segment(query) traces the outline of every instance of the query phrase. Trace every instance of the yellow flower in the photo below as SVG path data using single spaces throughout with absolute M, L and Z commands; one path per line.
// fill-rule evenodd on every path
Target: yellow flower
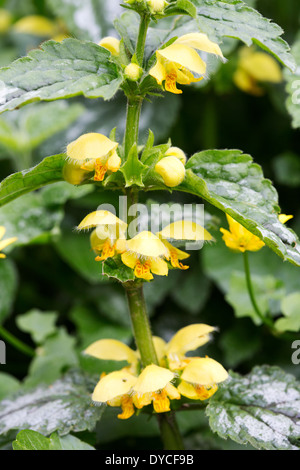
M 122 408 L 122 413 L 118 415 L 118 419 L 128 419 L 135 413 L 132 397 L 132 389 L 138 378 L 123 368 L 122 370 L 110 373 L 101 378 L 95 388 L 92 396 L 92 400 L 97 403 L 107 403 L 109 406 Z
M 120 53 L 120 40 L 119 40 L 114 37 L 111 37 L 109 36 L 104 38 L 99 42 L 99 46 L 101 46 L 106 49 L 110 51 L 113 56 L 118 56 Z
M 118 143 L 112 141 L 104 135 L 96 133 L 88 133 L 81 136 L 76 140 L 70 143 L 67 147 L 67 154 L 68 162 L 78 166 L 80 163 L 80 169 L 86 174 L 90 172 L 94 172 L 94 181 L 103 181 L 104 178 L 107 171 L 116 172 L 120 168 L 121 160 L 116 153 Z
M 102 339 L 93 343 L 85 349 L 84 354 L 103 360 L 127 361 L 129 365 L 128 370 L 133 373 L 137 371 L 138 356 L 137 352 L 132 350 L 130 347 L 120 341 L 112 339 Z
M 18 33 L 29 34 L 42 37 L 51 37 L 56 35 L 57 31 L 57 25 L 52 21 L 45 17 L 38 15 L 32 15 L 21 18 L 14 25 L 14 30 L 18 32 Z
M 6 33 L 9 29 L 12 22 L 12 16 L 10 12 L 4 9 L 0 9 L 0 34 L 2 34 Z
M 283 224 L 284 224 L 288 221 L 293 218 L 293 215 L 280 214 L 278 218 L 279 218 L 279 221 Z
M 180 394 L 190 399 L 197 400 L 205 400 L 211 397 L 218 389 L 218 384 L 224 381 L 228 378 L 228 374 L 221 364 L 214 360 L 208 357 L 203 358 L 198 358 L 192 359 L 186 367 L 185 367 L 181 376 L 181 381 L 178 387 L 178 390 Z
M 183 241 L 183 240 L 190 241 L 210 241 L 214 239 L 207 230 L 198 224 L 191 221 L 179 220 L 167 226 L 161 231 L 157 234 L 162 241 L 169 250 L 169 258 L 171 263 L 174 268 L 187 269 L 188 267 L 183 265 L 179 261 L 187 259 L 190 255 L 178 249 L 172 245 L 166 240 Z
M 206 64 L 195 50 L 200 50 L 204 52 L 215 54 L 223 58 L 223 55 L 219 46 L 208 39 L 207 35 L 200 33 L 190 33 L 176 39 L 171 45 L 156 51 L 157 62 L 155 66 L 149 70 L 149 74 L 154 77 L 158 84 L 161 86 L 164 80 L 165 84 L 165 90 L 177 94 L 182 93 L 182 90 L 177 89 L 176 83 L 185 85 L 194 82 L 200 81 L 206 72 Z M 194 74 L 201 77 L 196 78 Z
M 150 232 L 143 231 L 130 240 L 127 241 L 127 251 L 121 255 L 122 261 L 125 265 L 133 269 L 136 277 L 147 280 L 153 280 L 153 274 L 165 276 L 168 275 L 168 266 L 166 261 L 162 259 L 162 257 L 169 258 L 169 253 L 167 248 L 157 236 Z
M 283 79 L 280 67 L 274 58 L 264 52 L 257 52 L 244 46 L 241 51 L 238 66 L 233 78 L 236 85 L 243 91 L 256 96 L 260 96 L 264 94 L 264 88 L 258 84 L 263 82 L 278 83 L 282 82 Z
M 165 154 L 165 156 L 174 156 L 180 160 L 185 166 L 187 159 L 185 154 L 180 148 L 176 147 L 170 147 Z
M 5 227 L 0 225 L 0 259 L 6 258 L 6 255 L 2 253 L 1 252 L 1 251 L 9 245 L 13 243 L 17 240 L 17 237 L 12 237 L 8 239 L 4 240 L 2 240 L 3 237 L 6 231 Z
M 79 230 L 86 230 L 97 227 L 91 234 L 90 240 L 92 248 L 97 255 L 102 255 L 96 257 L 96 261 L 102 261 L 113 256 L 117 253 L 122 253 L 125 249 L 125 233 L 127 228 L 127 224 L 110 212 L 105 210 L 100 210 L 88 214 L 82 221 L 77 228 Z
M 210 335 L 215 329 L 214 327 L 204 324 L 193 324 L 179 330 L 167 344 L 162 338 L 158 337 L 153 338 L 155 348 L 158 358 L 160 364 L 167 367 L 172 370 L 176 370 L 183 369 L 193 358 L 189 358 L 185 356 L 186 352 L 195 350 L 207 343 L 210 339 Z
M 133 402 L 136 408 L 140 409 L 153 403 L 154 412 L 159 413 L 170 411 L 170 400 L 180 399 L 180 394 L 176 388 L 171 383 L 175 376 L 176 375 L 169 370 L 153 364 L 146 367 L 139 376 L 133 387 Z
M 155 172 L 159 174 L 163 179 L 165 185 L 169 187 L 175 187 L 181 184 L 185 177 L 185 167 L 183 163 L 175 156 L 168 156 L 161 159 L 155 166 Z
M 227 214 L 226 215 L 229 226 L 230 231 L 220 228 L 220 230 L 223 234 L 223 239 L 227 247 L 237 252 L 254 251 L 254 252 L 259 250 L 265 245 L 264 242 L 250 232 L 240 224 Z

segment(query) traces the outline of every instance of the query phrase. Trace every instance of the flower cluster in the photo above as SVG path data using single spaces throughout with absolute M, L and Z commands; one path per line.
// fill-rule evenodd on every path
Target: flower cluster
M 139 233 L 131 239 L 127 240 L 126 235 L 127 224 L 108 211 L 104 210 L 100 210 L 91 213 L 85 217 L 79 225 L 77 230 L 86 230 L 94 228 L 90 238 L 92 248 L 97 255 L 96 261 L 104 261 L 119 254 L 124 265 L 134 270 L 134 273 L 137 278 L 149 281 L 153 279 L 153 274 L 163 276 L 167 276 L 170 267 L 181 269 L 186 269 L 189 267 L 182 264 L 181 261 L 188 258 L 189 254 L 173 246 L 168 240 L 210 241 L 213 239 L 207 230 L 195 222 L 182 220 L 172 223 L 156 234 L 148 231 L 143 231 Z
M 188 357 L 184 355 L 189 351 L 194 351 L 209 341 L 210 335 L 215 329 L 211 326 L 203 324 L 194 324 L 183 328 L 176 333 L 168 343 L 159 337 L 153 337 L 154 345 L 159 363 L 146 366 L 139 374 L 140 366 L 140 354 L 118 340 L 106 339 L 97 341 L 84 350 L 85 354 L 104 360 L 127 361 L 129 365 L 121 370 L 102 375 L 93 392 L 92 400 L 97 403 L 105 403 L 113 407 L 121 407 L 122 411 L 117 418 L 124 419 L 130 418 L 136 411 L 152 404 L 156 413 L 170 412 L 172 400 L 178 400 L 184 397 L 193 400 L 205 400 L 211 397 L 217 390 L 218 384 L 226 380 L 228 375 L 223 366 L 216 361 L 208 357 Z

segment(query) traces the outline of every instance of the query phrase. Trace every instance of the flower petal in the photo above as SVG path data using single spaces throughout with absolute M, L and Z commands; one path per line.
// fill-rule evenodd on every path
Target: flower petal
M 213 238 L 209 232 L 203 227 L 196 223 L 191 221 L 179 220 L 167 226 L 161 231 L 159 232 L 158 236 L 168 239 L 180 240 L 199 241 L 211 241 Z
M 224 59 L 224 57 L 220 48 L 218 44 L 210 40 L 206 34 L 200 33 L 189 33 L 182 36 L 177 39 L 174 44 L 181 44 L 190 47 L 195 48 L 204 52 L 211 53 L 219 56 Z
M 77 228 L 81 230 L 89 229 L 101 225 L 109 225 L 113 226 L 114 225 L 119 226 L 124 231 L 126 230 L 127 224 L 117 217 L 112 213 L 106 210 L 98 210 L 100 211 L 95 211 L 87 215 L 82 221 Z
M 174 377 L 176 375 L 169 370 L 165 368 L 160 367 L 153 364 L 146 367 L 139 376 L 136 383 L 133 387 L 133 391 L 139 394 L 149 393 L 150 392 L 154 392 L 158 390 L 162 390 Z
M 167 276 L 168 274 L 168 265 L 165 261 L 160 258 L 155 259 L 151 260 L 151 266 L 150 268 L 152 273 L 158 275 L 163 276 Z
M 100 380 L 95 388 L 91 399 L 95 402 L 106 402 L 115 398 L 129 393 L 137 381 L 136 377 L 125 370 L 121 370 L 119 371 L 115 371 L 105 376 Z
M 188 351 L 193 351 L 199 347 L 207 343 L 210 339 L 210 335 L 215 329 L 214 327 L 204 324 L 192 324 L 179 330 L 173 337 L 167 345 L 167 354 L 171 354 L 173 353 L 180 354 L 184 354 Z
M 192 359 L 188 365 L 185 368 L 181 376 L 181 379 L 193 384 L 198 384 L 206 386 L 212 386 L 218 383 L 222 382 L 226 380 L 228 376 L 227 372 L 220 363 L 208 357 L 203 358 L 198 358 Z
M 157 258 L 161 256 L 168 256 L 168 250 L 158 237 L 151 232 L 143 231 L 127 242 L 128 250 L 137 255 L 147 257 L 153 258 Z
M 197 52 L 192 48 L 182 44 L 174 43 L 164 49 L 158 50 L 157 54 L 165 59 L 170 62 L 177 65 L 177 67 L 183 67 L 195 73 L 200 75 L 204 75 L 206 71 L 206 65 Z
M 136 353 L 130 347 L 123 343 L 117 340 L 111 339 L 103 339 L 97 341 L 93 343 L 85 349 L 84 353 L 99 359 L 104 360 L 126 361 L 130 364 L 136 363 L 138 359 Z
M 103 159 L 102 163 L 106 163 L 105 159 L 112 155 L 118 146 L 118 143 L 112 141 L 104 135 L 97 133 L 89 133 L 81 135 L 77 140 L 70 143 L 67 147 L 67 157 L 72 160 L 81 161 L 90 160 Z

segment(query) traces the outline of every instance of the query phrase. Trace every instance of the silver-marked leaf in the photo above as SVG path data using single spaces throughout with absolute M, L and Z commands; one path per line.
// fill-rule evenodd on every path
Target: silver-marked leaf
M 290 52 L 289 45 L 281 38 L 283 31 L 281 27 L 262 16 L 259 12 L 240 0 L 191 0 L 196 7 L 197 11 L 197 23 L 200 30 L 208 35 L 210 39 L 219 41 L 224 37 L 229 37 L 239 39 L 249 46 L 254 43 L 270 53 L 284 65 L 295 71 L 295 62 Z
M 284 74 L 286 82 L 286 89 L 288 96 L 286 104 L 288 111 L 292 118 L 292 125 L 295 129 L 300 127 L 300 36 L 295 43 L 292 48 L 292 53 L 295 59 L 297 66 L 295 73 L 285 69 Z
M 69 38 L 60 43 L 51 40 L 44 43 L 41 48 L 31 51 L 28 56 L 17 60 L 10 65 L 0 70 L 0 112 L 11 110 L 28 103 L 43 100 L 49 101 L 83 95 L 88 98 L 97 98 L 101 97 L 106 100 L 112 98 L 119 88 L 122 81 L 122 76 L 116 65 L 110 61 L 110 52 L 94 43 L 80 40 Z
M 188 162 L 186 166 L 187 170 L 186 178 L 178 189 L 200 196 L 208 202 L 231 216 L 247 229 L 262 239 L 268 247 L 284 259 L 300 267 L 300 246 L 298 238 L 295 233 L 280 222 L 278 218 L 280 210 L 278 203 L 278 195 L 270 180 L 265 179 L 261 167 L 253 162 L 252 158 L 238 150 L 209 150 L 195 154 Z
M 217 393 L 212 397 L 206 410 L 212 430 L 225 439 L 229 438 L 241 444 L 250 444 L 257 449 L 274 450 L 299 450 L 300 428 L 300 383 L 291 375 L 287 374 L 278 367 L 257 366 L 245 377 L 232 373 L 229 379 L 222 385 Z
M 74 370 L 55 382 L 50 386 L 40 385 L 36 388 L 29 390 L 23 390 L 11 397 L 0 402 L 0 434 L 5 434 L 11 430 L 17 430 L 30 429 L 41 433 L 46 436 L 57 431 L 59 435 L 65 435 L 72 431 L 79 432 L 86 430 L 93 430 L 103 411 L 103 407 L 92 406 L 90 395 L 97 381 Z

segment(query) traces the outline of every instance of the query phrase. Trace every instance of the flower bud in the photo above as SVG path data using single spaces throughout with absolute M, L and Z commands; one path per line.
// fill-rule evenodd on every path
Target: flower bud
M 114 172 L 118 171 L 120 167 L 122 162 L 121 159 L 116 152 L 108 159 L 107 163 L 107 167 L 108 171 Z
M 118 38 L 110 37 L 105 37 L 99 42 L 99 46 L 100 46 L 110 51 L 113 56 L 118 56 L 120 53 L 120 40 L 116 39 Z
M 170 147 L 165 154 L 165 156 L 174 156 L 177 158 L 185 165 L 187 160 L 185 153 L 179 148 L 177 147 Z
M 165 185 L 169 187 L 173 187 L 177 186 L 183 182 L 185 175 L 185 168 L 183 164 L 177 157 L 173 156 L 167 156 L 158 162 L 155 167 L 155 171 L 163 178 Z
M 152 14 L 156 14 L 163 13 L 163 12 L 165 8 L 168 4 L 165 0 L 147 0 L 147 3 L 150 10 Z
M 134 63 L 130 63 L 125 69 L 124 73 L 125 73 L 126 78 L 132 81 L 138 81 L 141 76 L 143 72 L 142 68 L 136 64 Z

